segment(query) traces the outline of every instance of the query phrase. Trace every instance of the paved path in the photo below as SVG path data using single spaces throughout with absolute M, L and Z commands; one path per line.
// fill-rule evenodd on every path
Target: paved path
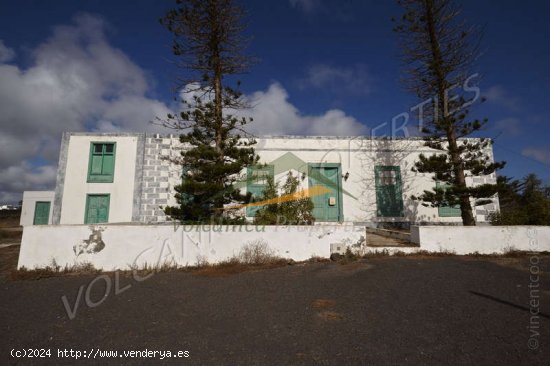
M 121 278 L 118 288 L 130 287 L 116 296 L 114 274 L 98 279 L 87 293 L 91 301 L 102 303 L 92 308 L 85 305 L 86 292 L 94 277 L 74 277 L 52 278 L 35 281 L 0 281 L 0 323 L 3 339 L 0 345 L 0 364 L 11 364 L 15 362 L 8 354 L 12 348 L 37 348 L 86 350 L 99 348 L 113 350 L 189 350 L 189 359 L 117 359 L 110 364 L 180 364 L 223 365 L 252 364 L 256 365 L 305 364 L 346 365 L 350 364 L 397 365 L 547 365 L 550 358 L 550 285 L 546 274 L 538 279 L 541 316 L 537 317 L 538 335 L 530 338 L 529 287 L 534 283 L 528 272 L 485 261 L 451 258 L 381 258 L 347 265 L 324 263 L 288 267 L 222 277 L 201 277 L 188 273 L 159 273 L 142 282 L 127 278 Z M 60 299 L 67 296 L 70 307 L 74 306 L 80 286 L 84 286 L 74 320 L 69 319 Z M 57 353 L 48 364 L 105 364 L 106 360 L 77 361 L 67 358 L 57 358 Z M 550 260 L 546 257 L 539 260 L 538 267 L 541 271 L 550 271 Z M 528 349 L 529 338 L 540 342 L 537 350 Z M 112 285 L 105 297 L 106 280 Z

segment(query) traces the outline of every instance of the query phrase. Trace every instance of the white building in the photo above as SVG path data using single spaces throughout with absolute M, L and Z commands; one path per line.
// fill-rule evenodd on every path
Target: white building
M 412 168 L 420 153 L 429 154 L 436 152 L 424 146 L 422 139 L 373 139 L 366 137 L 279 136 L 258 138 L 255 148 L 261 163 L 268 164 L 261 168 L 250 168 L 242 174 L 256 177 L 251 184 L 242 183 L 242 188 L 257 194 L 262 191 L 265 181 L 261 176 L 272 173 L 278 181 L 290 170 L 300 177 L 303 189 L 319 183 L 329 189 L 325 194 L 314 197 L 316 222 L 346 222 L 375 224 L 385 222 L 426 223 L 461 223 L 460 210 L 453 207 L 428 208 L 410 198 L 432 188 L 435 184 L 430 175 L 412 172 Z M 62 140 L 55 192 L 51 204 L 51 214 L 47 223 L 60 224 L 118 223 L 156 223 L 166 221 L 162 207 L 176 204 L 173 189 L 181 180 L 181 167 L 169 162 L 169 158 L 178 156 L 183 148 L 177 136 L 148 135 L 135 133 L 100 134 L 88 133 L 64 133 Z M 31 225 L 38 202 L 48 202 L 38 197 L 30 204 L 30 193 L 25 193 L 21 225 Z M 488 213 L 498 210 L 498 199 L 494 198 L 492 203 L 474 208 L 477 222 L 486 222 Z M 487 176 L 467 177 L 467 185 L 473 185 L 496 182 L 496 174 Z M 247 217 L 254 214 L 254 209 L 246 209 Z M 493 159 L 492 148 L 486 152 Z

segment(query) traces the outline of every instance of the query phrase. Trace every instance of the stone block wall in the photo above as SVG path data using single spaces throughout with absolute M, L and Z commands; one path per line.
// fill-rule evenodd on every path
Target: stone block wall
M 147 135 L 145 139 L 144 147 L 142 187 L 140 207 L 140 222 L 149 223 L 164 222 L 168 220 L 162 208 L 175 203 L 173 199 L 173 187 L 179 176 L 179 171 L 175 169 L 171 159 L 178 157 L 181 150 L 181 147 L 177 136 L 170 135 L 166 136 L 152 135 Z

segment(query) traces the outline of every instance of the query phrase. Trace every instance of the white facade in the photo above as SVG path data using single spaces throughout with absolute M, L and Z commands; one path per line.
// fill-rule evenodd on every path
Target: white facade
M 304 226 L 257 226 L 253 225 L 221 226 L 123 225 L 60 225 L 58 226 L 34 226 L 25 228 L 18 264 L 18 268 L 25 267 L 29 269 L 50 266 L 54 262 L 61 267 L 77 265 L 83 263 L 92 263 L 97 269 L 110 270 L 153 267 L 160 267 L 165 264 L 181 266 L 196 266 L 201 262 L 216 263 L 239 255 L 244 245 L 264 244 L 267 251 L 276 256 L 301 261 L 314 257 L 328 258 L 331 253 L 331 244 L 361 248 L 365 233 L 361 228 L 348 225 Z M 44 238 L 48 238 L 48 242 L 44 244 Z
M 436 152 L 424 146 L 422 139 L 407 139 L 389 140 L 364 137 L 313 137 L 284 136 L 258 138 L 255 148 L 261 163 L 274 165 L 275 180 L 283 179 L 289 170 L 301 177 L 302 189 L 311 185 L 308 167 L 329 166 L 337 168 L 337 183 L 340 196 L 336 195 L 331 204 L 339 207 L 340 213 L 335 221 L 361 223 L 402 222 L 413 223 L 461 223 L 460 215 L 442 215 L 438 208 L 425 207 L 410 197 L 434 188 L 435 183 L 430 175 L 412 172 L 412 168 L 420 153 L 428 155 Z M 111 134 L 67 133 L 63 136 L 53 211 L 53 224 L 85 224 L 90 195 L 107 195 L 108 210 L 104 214 L 107 223 L 162 222 L 167 220 L 161 208 L 167 205 L 175 205 L 173 187 L 181 182 L 181 167 L 169 162 L 170 158 L 178 157 L 183 148 L 177 136 L 167 136 L 136 134 Z M 377 200 L 377 180 L 375 174 L 377 167 L 392 167 L 399 175 L 401 207 L 397 215 L 380 214 L 380 204 Z M 110 143 L 116 145 L 112 182 L 90 182 L 91 152 L 94 144 Z M 491 204 L 474 208 L 477 222 L 485 222 L 489 212 L 498 210 L 498 199 L 494 198 Z M 473 185 L 496 182 L 496 174 L 481 177 L 467 177 L 467 185 Z M 491 148 L 486 153 L 492 158 Z
M 29 226 L 35 224 L 35 211 L 37 207 L 37 204 L 48 203 L 49 205 L 48 213 L 47 218 L 47 224 L 52 225 L 52 216 L 54 196 L 55 192 L 53 191 L 25 191 L 23 195 L 23 202 L 21 210 L 20 225 L 23 226 Z
M 120 135 L 116 136 L 87 134 L 71 134 L 70 138 L 64 137 L 57 180 L 54 222 L 56 224 L 83 224 L 85 220 L 85 213 L 88 195 L 101 194 L 109 195 L 109 201 L 108 221 L 116 223 L 127 222 L 132 222 L 132 214 L 134 198 L 134 190 L 136 170 L 136 158 L 139 135 Z M 112 183 L 96 182 L 89 181 L 90 144 L 103 142 L 112 142 L 116 144 L 116 148 L 114 160 L 114 175 Z
M 62 268 L 83 264 L 91 264 L 96 268 L 106 270 L 145 268 L 159 268 L 166 264 L 174 266 L 195 266 L 205 262 L 217 263 L 239 255 L 245 246 L 264 244 L 266 252 L 279 257 L 301 261 L 314 257 L 328 258 L 338 246 L 342 252 L 348 248 L 361 255 L 383 250 L 390 254 L 398 252 L 413 253 L 418 251 L 439 252 L 453 252 L 459 255 L 475 253 L 486 254 L 502 254 L 512 250 L 533 252 L 550 251 L 550 226 L 479 226 L 471 227 L 429 226 L 411 227 L 411 235 L 418 246 L 381 248 L 365 246 L 366 228 L 354 225 L 274 226 L 250 225 L 229 226 L 215 225 L 178 226 L 166 225 L 107 225 L 87 225 L 27 226 L 24 231 L 18 266 L 30 269 L 50 266 L 54 263 Z

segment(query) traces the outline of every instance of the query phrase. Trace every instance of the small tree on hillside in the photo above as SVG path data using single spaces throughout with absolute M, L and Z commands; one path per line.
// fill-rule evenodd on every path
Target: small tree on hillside
M 223 209 L 226 204 L 247 202 L 249 196 L 232 187 L 243 168 L 258 161 L 253 147 L 255 140 L 248 137 L 243 128 L 252 119 L 238 118 L 232 113 L 237 109 L 246 107 L 240 92 L 225 84 L 229 76 L 245 72 L 250 64 L 250 59 L 242 54 L 246 41 L 241 35 L 243 28 L 243 11 L 231 0 L 177 0 L 178 8 L 169 11 L 160 21 L 174 35 L 173 52 L 180 61 L 177 65 L 189 72 L 189 77 L 180 78 L 178 87 L 189 92 L 192 97 L 183 100 L 183 111 L 175 115 L 170 114 L 159 122 L 166 127 L 185 131 L 180 137 L 180 141 L 190 148 L 182 152 L 181 164 L 183 168 L 182 183 L 175 187 L 178 207 L 166 207 L 165 212 L 173 218 L 189 223 L 201 223 L 214 222 L 235 223 L 244 219 L 225 214 Z
M 260 225 L 310 225 L 314 223 L 315 219 L 312 212 L 314 207 L 312 200 L 309 196 L 304 195 L 291 200 L 272 203 L 264 206 L 257 211 L 254 219 L 254 223 Z M 267 186 L 260 200 L 276 200 L 282 196 L 289 197 L 296 194 L 299 186 L 299 180 L 289 172 L 286 181 L 283 185 L 281 195 L 279 195 L 279 186 L 275 182 L 272 176 L 269 178 Z
M 470 199 L 475 199 L 475 205 L 481 205 L 489 202 L 484 199 L 493 196 L 496 192 L 496 184 L 486 184 L 475 187 L 467 187 L 466 176 L 489 175 L 504 166 L 503 162 L 492 162 L 485 152 L 492 142 L 484 138 L 468 141 L 460 139 L 480 130 L 488 120 L 468 120 L 469 107 L 479 95 L 466 93 L 478 90 L 469 84 L 468 73 L 477 55 L 477 46 L 479 42 L 479 35 L 474 28 L 468 27 L 460 20 L 460 9 L 454 5 L 452 0 L 397 0 L 404 9 L 404 13 L 395 29 L 400 36 L 406 78 L 403 80 L 407 89 L 415 93 L 423 102 L 433 98 L 433 103 L 426 104 L 423 113 L 425 140 L 425 145 L 441 152 L 429 156 L 421 155 L 413 170 L 417 172 L 434 174 L 434 180 L 441 182 L 440 186 L 432 191 L 426 191 L 419 197 L 413 197 L 435 207 L 443 205 L 460 205 L 463 225 L 475 225 Z

